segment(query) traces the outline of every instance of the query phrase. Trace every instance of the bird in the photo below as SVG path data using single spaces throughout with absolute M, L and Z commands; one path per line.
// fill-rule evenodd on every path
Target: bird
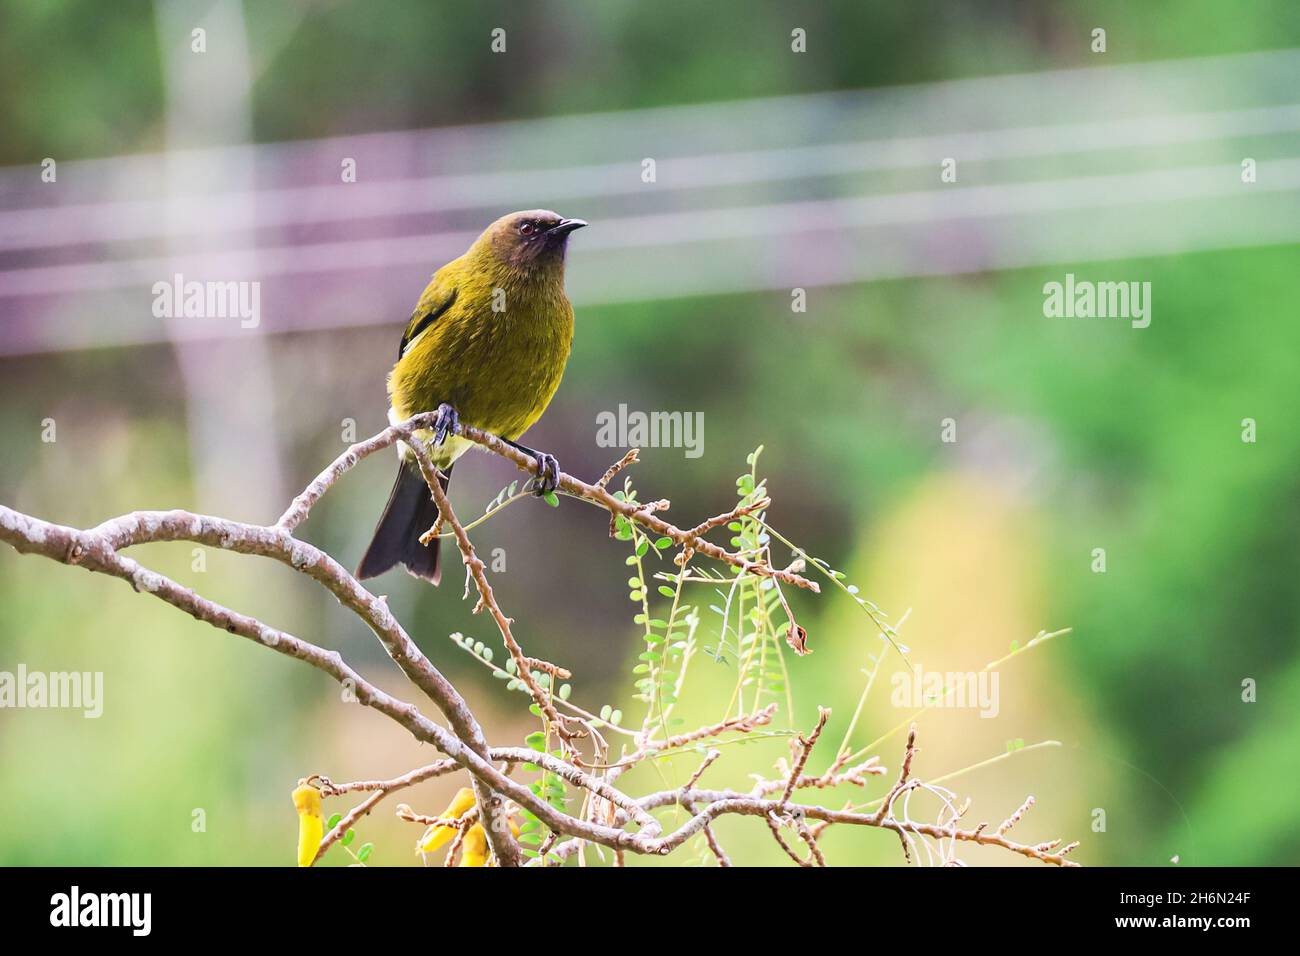
M 423 412 L 437 412 L 433 427 L 411 436 L 425 445 L 446 489 L 454 463 L 473 444 L 456 433 L 463 422 L 496 435 L 537 461 L 536 495 L 553 492 L 560 472 L 555 456 L 519 444 L 518 439 L 541 417 L 559 386 L 572 346 L 575 316 L 563 284 L 569 236 L 588 222 L 541 209 L 509 213 L 488 226 L 463 255 L 438 269 L 422 293 L 401 338 L 397 360 L 388 376 L 389 420 L 395 424 Z M 438 537 L 423 545 L 419 538 L 434 525 L 438 512 L 412 449 L 399 441 L 399 471 L 388 500 L 357 571 L 357 579 L 369 579 L 401 564 L 410 575 L 437 585 L 441 576 Z

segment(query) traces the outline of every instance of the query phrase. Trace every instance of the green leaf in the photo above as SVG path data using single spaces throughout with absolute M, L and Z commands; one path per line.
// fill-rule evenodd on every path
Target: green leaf
M 334 829 L 342 819 L 342 814 L 336 813 L 329 817 L 326 827 L 327 831 Z
M 552 507 L 559 507 L 559 500 L 554 492 L 548 492 L 543 496 L 546 503 Z
M 361 846 L 357 852 L 357 857 L 360 862 L 365 862 L 371 856 L 374 847 L 373 843 L 366 843 Z
M 671 599 L 671 598 L 675 597 L 676 592 L 671 588 L 665 585 L 658 586 L 658 592 L 663 596 Z
M 355 836 L 355 832 L 353 829 L 349 828 L 344 834 L 340 841 L 341 845 L 348 846 L 353 840 Z

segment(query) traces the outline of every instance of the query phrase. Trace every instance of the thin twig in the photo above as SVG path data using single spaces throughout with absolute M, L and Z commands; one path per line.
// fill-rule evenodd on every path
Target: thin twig
M 636 752 L 609 766 L 603 739 L 593 742 L 594 763 L 583 766 L 571 748 L 566 759 L 524 748 L 490 748 L 465 699 L 423 654 L 389 610 L 385 599 L 369 592 L 331 556 L 292 535 L 323 495 L 362 459 L 401 440 L 413 448 L 444 522 L 451 528 L 483 608 L 491 611 L 524 684 L 553 727 L 564 737 L 567 719 L 557 713 L 550 695 L 531 674 L 540 669 L 556 679 L 568 671 L 526 655 L 513 636 L 463 526 L 457 521 L 418 433 L 431 428 L 434 415 L 420 415 L 354 445 L 317 476 L 272 526 L 253 525 L 182 511 L 134 511 L 85 531 L 46 522 L 0 505 L 0 538 L 18 550 L 121 579 L 197 619 L 314 667 L 347 687 L 358 703 L 382 713 L 420 741 L 434 745 L 447 757 L 394 778 L 337 785 L 320 777 L 324 794 L 369 793 L 322 839 L 321 854 L 388 794 L 427 779 L 463 769 L 469 773 L 492 852 L 502 866 L 518 864 L 518 847 L 505 824 L 508 800 L 531 813 L 550 830 L 541 861 L 565 860 L 588 844 L 611 849 L 620 863 L 626 852 L 665 856 L 701 832 L 722 867 L 731 865 L 713 833 L 712 823 L 725 814 L 762 817 L 781 847 L 802 866 L 826 864 L 817 839 L 828 824 L 852 825 L 894 830 L 907 851 L 910 840 L 991 845 L 1054 865 L 1077 865 L 1063 858 L 1079 844 L 1020 844 L 1005 836 L 1032 805 L 1032 798 L 991 834 L 983 823 L 973 829 L 958 829 L 960 815 L 942 790 L 910 778 L 916 736 L 913 725 L 898 779 L 875 814 L 790 803 L 797 790 L 863 784 L 865 777 L 883 772 L 875 757 L 849 768 L 850 755 L 839 755 L 825 774 L 812 778 L 802 771 L 828 717 L 822 709 L 814 732 L 798 740 L 799 751 L 782 780 L 761 780 L 753 793 L 699 788 L 702 773 L 719 758 L 713 749 L 685 786 L 633 798 L 613 784 L 623 771 L 640 761 L 729 731 L 748 737 L 770 721 L 776 706 L 656 741 L 638 735 Z M 338 654 L 219 604 L 120 553 L 134 545 L 165 541 L 188 541 L 239 553 L 270 557 L 320 583 L 371 629 L 408 679 L 438 706 L 451 727 L 444 727 L 362 677 Z M 668 502 L 640 503 L 616 499 L 605 490 L 609 480 L 637 457 L 631 451 L 594 486 L 561 473 L 558 488 L 677 543 L 685 556 L 696 552 L 752 574 L 817 591 L 816 584 L 798 575 L 799 563 L 782 570 L 744 555 L 731 554 L 701 537 L 707 530 L 750 512 L 739 508 L 684 531 L 656 516 Z M 558 810 L 509 775 L 512 766 L 532 762 L 585 792 L 577 815 Z M 462 426 L 460 434 L 530 472 L 535 466 L 530 457 L 477 428 Z M 919 788 L 939 795 L 946 807 L 935 825 L 907 819 L 906 803 Z M 652 811 L 671 804 L 683 806 L 691 817 L 666 835 Z M 807 861 L 795 854 L 780 832 L 784 819 L 810 848 Z M 902 821 L 892 814 L 897 797 L 905 792 Z M 955 863 L 951 849 L 942 856 Z

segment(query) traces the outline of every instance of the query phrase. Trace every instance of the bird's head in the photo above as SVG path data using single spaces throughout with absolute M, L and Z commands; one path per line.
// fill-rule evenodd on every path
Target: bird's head
M 472 251 L 489 256 L 499 264 L 512 270 L 526 273 L 562 271 L 568 238 L 573 231 L 588 225 L 584 220 L 563 217 L 551 211 L 539 209 L 512 213 L 495 221 L 481 234 Z

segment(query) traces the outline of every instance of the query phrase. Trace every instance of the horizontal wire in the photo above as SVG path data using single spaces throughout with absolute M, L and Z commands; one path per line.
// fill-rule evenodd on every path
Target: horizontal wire
M 899 193 L 609 218 L 581 240 L 583 251 L 689 244 L 886 226 L 905 223 L 974 220 L 1019 215 L 1045 215 L 1067 210 L 1188 201 L 1300 190 L 1300 158 L 1271 159 L 1258 183 L 1242 184 L 1237 164 L 1184 167 L 1131 173 L 1004 184 L 949 187 Z M 468 231 L 266 247 L 250 247 L 176 255 L 0 270 L 0 298 L 120 288 L 169 276 L 176 271 L 228 277 L 227 273 L 252 273 L 261 277 L 434 263 L 457 256 L 475 237 Z
M 575 200 L 647 193 L 638 156 L 622 162 L 551 169 L 405 178 L 380 182 L 278 187 L 246 192 L 54 206 L 38 206 L 0 211 L 0 250 L 35 249 L 96 242 L 124 241 L 201 232 L 208 234 L 527 204 L 542 196 Z M 655 189 L 675 191 L 778 182 L 935 165 L 949 155 L 967 163 L 1073 155 L 1300 131 L 1300 103 L 1278 106 L 957 133 L 807 146 L 659 158 Z
M 57 323 L 30 321 L 64 296 L 138 289 L 181 272 L 194 279 L 267 278 L 291 282 L 311 300 L 259 330 L 272 332 L 392 321 L 386 312 L 348 312 L 356 274 L 384 270 L 421 273 L 461 253 L 478 231 L 456 228 L 413 234 L 301 241 L 292 227 L 371 219 L 386 232 L 414 213 L 454 213 L 535 204 L 538 196 L 611 201 L 610 213 L 581 235 L 569 272 L 574 301 L 595 304 L 857 282 L 875 279 L 1288 242 L 1300 240 L 1300 164 L 1286 136 L 1300 130 L 1300 104 L 1264 101 L 1294 95 L 1294 87 L 1273 82 L 1300 71 L 1299 50 L 952 81 L 879 90 L 827 93 L 458 127 L 60 163 L 58 191 L 33 184 L 32 168 L 0 170 L 0 202 L 73 196 L 78 201 L 0 211 L 0 248 L 25 254 L 80 244 L 108 243 L 95 262 L 29 263 L 0 272 L 0 299 L 7 301 L 0 353 L 161 340 L 163 334 L 128 305 L 118 323 L 95 322 L 81 309 Z M 1176 165 L 1114 173 L 972 184 L 981 175 L 1025 174 L 972 163 L 1110 154 L 1142 148 L 1208 143 L 1218 157 L 1249 136 L 1259 181 L 1244 185 L 1239 164 Z M 104 186 L 120 197 L 183 182 L 189 172 L 220 173 L 225 162 L 270 183 L 337 170 L 338 155 L 382 153 L 363 168 L 392 178 L 351 183 L 288 185 L 219 194 L 81 202 Z M 781 201 L 781 193 L 800 181 L 930 166 L 949 154 L 962 163 L 962 185 Z M 112 244 L 186 235 L 228 247 L 111 259 Z M 661 146 L 655 185 L 641 183 L 639 153 L 649 142 Z M 632 158 L 563 166 L 567 155 L 598 156 L 603 150 Z M 492 170 L 519 155 L 553 168 Z M 475 169 L 410 177 L 410 166 Z M 333 273 L 340 277 L 325 295 L 308 278 Z M 729 198 L 721 190 L 744 187 L 781 187 Z M 1067 122 L 1024 124 L 1045 110 Z M 641 196 L 658 204 L 655 212 L 634 212 Z M 844 141 L 808 144 L 831 131 Z M 774 139 L 810 145 L 769 146 Z M 1000 126 L 1009 115 L 1023 125 Z

